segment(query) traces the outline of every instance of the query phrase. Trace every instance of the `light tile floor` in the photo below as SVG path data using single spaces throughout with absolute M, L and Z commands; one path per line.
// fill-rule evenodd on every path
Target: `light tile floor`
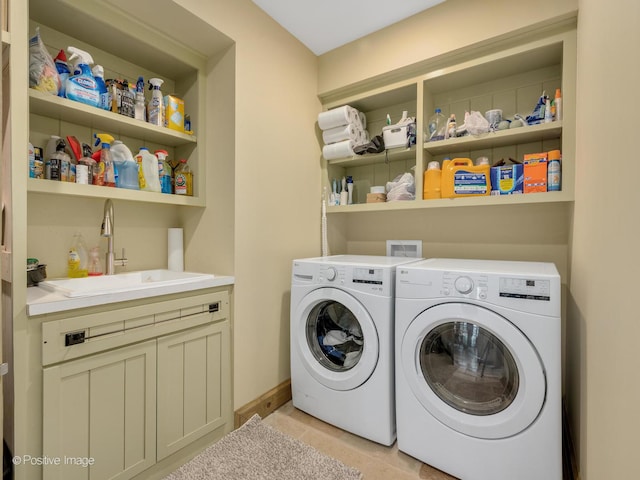
M 396 444 L 388 447 L 372 442 L 323 422 L 293 407 L 290 401 L 262 420 L 267 424 L 295 438 L 340 461 L 361 471 L 365 480 L 455 480 L 455 478 L 427 465 L 399 451 Z

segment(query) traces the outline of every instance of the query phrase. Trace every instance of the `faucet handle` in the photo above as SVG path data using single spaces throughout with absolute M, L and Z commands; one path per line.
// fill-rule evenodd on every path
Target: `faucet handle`
M 118 266 L 126 266 L 128 262 L 128 260 L 126 257 L 124 248 L 122 248 L 122 257 L 120 258 L 115 258 L 114 261 L 117 262 Z

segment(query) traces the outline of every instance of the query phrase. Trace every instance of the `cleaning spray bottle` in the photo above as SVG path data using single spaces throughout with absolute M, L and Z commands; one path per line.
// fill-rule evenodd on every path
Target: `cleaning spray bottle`
M 66 82 L 66 98 L 93 106 L 98 107 L 100 103 L 100 95 L 96 81 L 93 76 L 89 65 L 94 63 L 91 55 L 84 51 L 74 47 L 68 47 L 67 51 L 70 53 L 70 62 L 79 57 L 80 61 L 79 66 L 80 70 L 80 74 L 70 76 Z
M 58 93 L 58 96 L 65 97 L 66 91 L 66 81 L 71 73 L 67 63 L 67 59 L 65 53 L 62 48 L 54 60 L 55 65 L 59 76 L 60 77 L 61 87 Z
M 93 134 L 96 139 L 95 146 L 101 145 L 100 158 L 98 165 L 98 169 L 97 184 L 112 187 L 116 187 L 115 178 L 115 171 L 110 149 L 111 145 L 114 141 L 114 137 L 105 133 L 98 134 Z
M 161 192 L 163 193 L 172 194 L 172 169 L 167 159 L 169 153 L 165 150 L 156 150 L 154 153 L 158 159 L 159 179 L 160 177 Z
M 109 110 L 111 106 L 108 90 L 105 83 L 104 78 L 104 68 L 100 65 L 95 65 L 92 70 L 92 73 L 96 82 L 99 95 L 99 103 L 98 107 L 105 110 Z
M 151 78 L 149 81 L 150 87 L 152 94 L 147 106 L 147 118 L 149 123 L 159 126 L 164 126 L 164 107 L 163 96 L 161 91 L 161 87 L 164 82 L 162 79 L 156 78 Z

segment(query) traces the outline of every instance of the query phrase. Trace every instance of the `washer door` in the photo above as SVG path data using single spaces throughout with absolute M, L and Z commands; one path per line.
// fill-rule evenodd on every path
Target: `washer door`
M 415 396 L 426 409 L 443 424 L 463 434 L 479 438 L 491 439 L 504 438 L 518 434 L 535 421 L 543 406 L 546 394 L 546 377 L 541 361 L 533 346 L 522 332 L 501 315 L 482 307 L 464 303 L 447 303 L 432 307 L 419 314 L 408 327 L 402 339 L 400 357 L 404 374 Z
M 358 387 L 368 380 L 375 369 L 378 360 L 379 346 L 377 332 L 371 316 L 356 298 L 339 289 L 331 288 L 321 288 L 306 295 L 299 304 L 294 314 L 295 341 L 291 348 L 297 348 L 305 368 L 317 381 L 332 389 L 339 390 L 350 390 Z

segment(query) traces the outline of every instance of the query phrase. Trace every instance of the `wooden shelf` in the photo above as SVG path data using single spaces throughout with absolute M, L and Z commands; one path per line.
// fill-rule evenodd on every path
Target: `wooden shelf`
M 539 203 L 556 203 L 571 202 L 575 200 L 569 192 L 560 192 L 553 192 L 513 195 L 466 197 L 425 200 L 420 200 L 400 201 L 381 203 L 358 204 L 343 206 L 327 206 L 327 214 L 344 213 L 369 212 L 437 208 L 464 207 L 481 207 L 501 205 L 519 205 Z
M 128 189 L 89 185 L 29 178 L 27 184 L 27 191 L 31 193 L 40 193 L 91 198 L 107 198 L 149 203 L 204 207 L 205 203 L 203 198 L 171 194 L 166 194 Z
M 114 135 L 135 137 L 145 141 L 173 147 L 190 144 L 197 145 L 197 139 L 195 135 L 190 135 L 167 128 L 157 126 L 112 112 L 99 109 L 95 107 L 31 89 L 29 89 L 30 113 L 58 119 L 71 123 L 88 126 L 96 130 L 102 130 Z
M 415 145 L 410 148 L 399 148 L 387 150 L 381 153 L 375 154 L 370 154 L 358 155 L 341 159 L 329 160 L 326 162 L 331 165 L 337 165 L 353 167 L 363 165 L 370 165 L 400 160 L 415 159 Z
M 453 154 L 453 153 L 484 149 L 551 139 L 556 138 L 560 138 L 562 133 L 562 121 L 546 123 L 493 132 L 481 135 L 472 135 L 451 139 L 424 143 L 424 150 L 433 155 Z

